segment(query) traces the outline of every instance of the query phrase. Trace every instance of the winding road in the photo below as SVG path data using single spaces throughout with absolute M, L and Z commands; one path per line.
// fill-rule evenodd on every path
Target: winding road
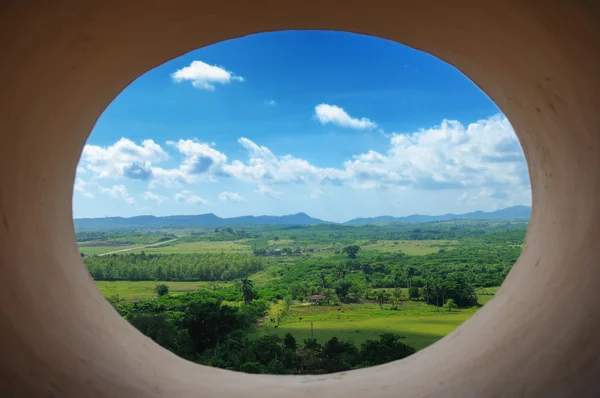
M 142 246 L 138 246 L 119 250 L 106 253 L 98 254 L 98 256 L 103 256 L 124 252 L 151 247 L 157 246 L 177 241 L 179 239 L 177 238 L 166 241 L 158 242 L 153 244 Z

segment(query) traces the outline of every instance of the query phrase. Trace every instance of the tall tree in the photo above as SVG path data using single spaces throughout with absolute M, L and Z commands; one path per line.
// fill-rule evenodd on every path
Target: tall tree
M 253 288 L 253 284 L 251 280 L 247 278 L 242 278 L 241 281 L 240 290 L 242 294 L 243 298 L 244 304 L 250 304 L 253 299 L 255 295 Z
M 369 285 L 371 282 L 371 277 L 369 275 L 365 275 L 365 279 L 364 277 L 365 283 L 365 299 L 368 299 L 368 293 Z
M 381 290 L 376 292 L 376 300 L 379 305 L 380 309 L 382 309 L 384 303 L 387 298 L 387 295 L 385 291 L 381 291 Z
M 161 297 L 168 294 L 169 292 L 169 286 L 165 284 L 157 284 L 154 289 L 154 290 L 157 295 L 157 297 Z
M 347 268 L 345 264 L 338 264 L 336 267 L 335 271 L 338 281 L 338 282 L 342 280 L 346 276 L 347 272 Z
M 412 286 L 412 278 L 414 275 L 416 271 L 414 267 L 410 266 L 409 266 L 406 271 L 407 279 L 407 288 L 409 288 L 409 290 Z
M 327 288 L 326 287 L 326 276 L 325 272 L 321 272 L 320 276 L 322 284 L 323 289 Z
M 342 249 L 342 253 L 346 253 L 348 257 L 352 259 L 356 258 L 357 253 L 360 251 L 360 246 L 356 245 L 351 245 L 347 246 Z

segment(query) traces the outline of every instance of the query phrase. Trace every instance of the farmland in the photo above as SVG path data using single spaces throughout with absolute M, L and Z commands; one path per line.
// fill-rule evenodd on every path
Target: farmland
M 201 289 L 216 289 L 228 286 L 228 283 L 202 282 L 178 282 L 130 281 L 114 281 L 110 282 L 104 281 L 97 281 L 95 284 L 104 297 L 108 298 L 117 296 L 122 299 L 136 300 L 156 297 L 155 286 L 160 283 L 166 284 L 169 288 L 169 292 L 174 295 Z
M 179 355 L 200 363 L 244 371 L 267 373 L 324 372 L 371 365 L 406 356 L 431 344 L 451 332 L 491 299 L 522 250 L 525 227 L 523 222 L 465 220 L 416 224 L 281 226 L 249 226 L 241 228 L 154 231 L 147 236 L 139 232 L 100 235 L 88 232 L 90 239 L 80 243 L 83 259 L 101 292 L 129 322 L 159 343 Z M 280 352 L 291 345 L 299 348 L 282 367 L 260 352 Z M 325 354 L 332 344 L 342 344 L 349 357 L 334 359 Z M 129 251 L 101 256 L 103 249 L 114 251 L 123 247 L 134 248 Z M 214 331 L 206 330 L 206 322 L 216 322 Z M 377 357 L 376 352 L 390 352 L 387 356 Z

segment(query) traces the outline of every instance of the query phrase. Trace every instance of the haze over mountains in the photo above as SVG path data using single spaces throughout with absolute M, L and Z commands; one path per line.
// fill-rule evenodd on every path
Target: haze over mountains
M 335 223 L 311 217 L 304 212 L 295 214 L 280 216 L 246 216 L 227 218 L 221 218 L 212 213 L 197 215 L 179 215 L 159 217 L 149 215 L 126 218 L 121 217 L 87 218 L 73 219 L 77 230 L 133 228 L 158 228 L 181 227 L 261 225 L 302 225 L 335 224 Z M 529 219 L 531 210 L 530 206 L 515 206 L 491 212 L 478 211 L 464 214 L 424 215 L 417 214 L 403 217 L 382 216 L 369 218 L 356 218 L 345 222 L 342 224 L 354 225 L 375 223 L 398 222 L 426 222 L 456 220 L 473 219 Z

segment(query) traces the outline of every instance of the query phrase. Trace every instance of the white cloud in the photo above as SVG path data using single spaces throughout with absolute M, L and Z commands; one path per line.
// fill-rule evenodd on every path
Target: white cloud
M 142 194 L 142 198 L 147 201 L 150 200 L 154 201 L 159 205 L 161 204 L 168 199 L 167 197 L 159 195 L 150 191 L 147 191 Z
M 209 202 L 203 198 L 199 196 L 194 195 L 193 193 L 187 190 L 185 190 L 180 192 L 175 195 L 175 199 L 176 201 L 188 204 L 206 204 Z
M 340 107 L 335 105 L 321 104 L 315 107 L 315 116 L 323 125 L 330 123 L 343 127 L 358 129 L 371 129 L 377 127 L 376 123 L 364 117 L 359 119 L 352 117 Z
M 283 193 L 265 185 L 259 185 L 255 191 L 255 192 L 266 196 L 270 196 L 277 199 L 281 197 Z
M 87 182 L 80 178 L 76 178 L 74 186 L 74 191 L 78 192 L 83 196 L 87 198 L 94 198 L 95 196 L 90 192 L 86 189 Z
M 202 143 L 191 140 L 180 140 L 176 143 L 170 141 L 166 143 L 175 147 L 183 154 L 187 157 L 181 165 L 181 170 L 187 174 L 196 175 L 204 174 L 213 171 L 222 170 L 222 166 L 227 160 L 227 156 L 212 147 L 207 143 Z
M 391 187 L 398 187 L 422 190 L 463 190 L 488 188 L 495 191 L 494 196 L 498 200 L 504 196 L 508 202 L 509 195 L 501 193 L 509 191 L 520 192 L 520 202 L 526 202 L 525 196 L 529 189 L 528 171 L 523 154 L 515 134 L 505 116 L 497 115 L 465 126 L 457 121 L 445 120 L 438 126 L 407 134 L 391 134 L 388 151 L 382 153 L 371 150 L 354 156 L 338 168 L 321 168 L 313 165 L 307 161 L 290 155 L 277 156 L 265 146 L 261 146 L 246 138 L 240 138 L 239 142 L 248 152 L 249 159 L 247 163 L 236 161 L 225 165 L 224 169 L 235 178 L 259 184 L 258 193 L 267 193 L 273 185 L 296 183 L 316 183 L 333 186 L 347 186 L 361 190 L 387 189 Z
M 91 172 L 94 177 L 125 177 L 150 180 L 149 188 L 158 184 L 170 187 L 181 187 L 202 182 L 217 182 L 225 178 L 256 184 L 258 193 L 278 198 L 284 193 L 276 187 L 286 184 L 307 184 L 314 190 L 310 195 L 313 199 L 321 195 L 319 190 L 344 186 L 359 190 L 383 190 L 393 188 L 439 191 L 444 190 L 469 191 L 469 197 L 461 199 L 475 201 L 495 200 L 499 203 L 526 203 L 530 189 L 528 172 L 522 151 L 512 127 L 504 116 L 498 115 L 465 126 L 457 121 L 444 120 L 440 125 L 410 133 L 390 135 L 388 149 L 380 151 L 367 150 L 350 158 L 337 167 L 323 168 L 291 155 L 276 155 L 268 147 L 260 145 L 245 137 L 237 139 L 248 155 L 247 160 L 229 161 L 228 157 L 210 144 L 191 140 L 182 140 L 166 143 L 182 155 L 183 159 L 176 168 L 166 169 L 152 164 L 168 157 L 161 147 L 150 140 L 143 141 L 141 146 L 123 138 L 113 145 L 105 148 L 90 145 L 85 148 L 81 166 Z M 186 202 L 188 197 L 196 197 L 187 191 L 183 191 L 177 200 Z M 84 195 L 84 182 L 77 180 L 75 190 Z M 203 203 L 204 199 L 197 197 L 196 203 Z
M 219 200 L 222 201 L 230 201 L 236 203 L 241 202 L 246 200 L 242 197 L 242 196 L 237 193 L 233 192 L 221 192 L 219 195 Z
M 185 157 L 178 168 L 170 169 L 165 169 L 161 167 L 154 167 L 151 169 L 153 177 L 151 188 L 159 184 L 169 187 L 191 184 L 200 181 L 217 181 L 217 177 L 225 177 L 229 175 L 225 168 L 227 160 L 227 156 L 213 148 L 214 143 L 204 143 L 193 140 L 179 140 L 178 142 L 168 141 L 167 145 L 175 148 Z
M 316 188 L 318 189 L 313 189 L 310 195 L 311 200 L 312 199 L 316 199 L 321 197 L 325 195 L 325 192 L 321 189 Z
M 193 87 L 210 91 L 215 91 L 215 84 L 227 84 L 233 81 L 243 82 L 245 80 L 242 76 L 237 76 L 232 72 L 226 70 L 220 66 L 210 65 L 204 62 L 195 60 L 190 65 L 178 70 L 171 75 L 174 82 L 179 83 L 186 81 L 190 81 Z
M 144 140 L 140 146 L 126 138 L 122 138 L 111 146 L 105 147 L 94 145 L 85 145 L 78 169 L 78 173 L 82 173 L 84 170 L 93 172 L 97 178 L 118 178 L 123 176 L 134 179 L 148 180 L 153 177 L 151 168 L 152 162 L 159 162 L 168 159 L 168 155 L 162 148 L 151 139 Z
M 226 173 L 236 178 L 247 181 L 275 184 L 292 183 L 301 183 L 311 178 L 318 172 L 318 168 L 312 165 L 306 160 L 287 155 L 279 157 L 275 156 L 267 147 L 258 145 L 249 139 L 242 137 L 238 141 L 248 153 L 250 161 L 246 164 L 240 161 L 235 161 L 225 166 L 224 169 Z
M 126 187 L 122 185 L 115 185 L 110 188 L 99 187 L 100 191 L 106 194 L 113 198 L 120 199 L 124 200 L 127 204 L 131 205 L 135 205 L 136 202 L 134 198 L 130 196 Z
M 272 99 L 268 100 L 267 100 L 264 102 L 268 105 L 272 106 L 276 105 L 276 101 Z

